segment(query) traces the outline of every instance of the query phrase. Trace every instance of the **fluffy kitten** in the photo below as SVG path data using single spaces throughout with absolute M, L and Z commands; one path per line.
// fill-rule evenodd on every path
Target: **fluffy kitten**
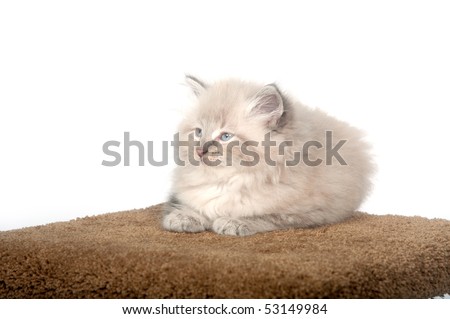
M 198 232 L 210 230 L 220 234 L 242 236 L 280 229 L 310 227 L 339 222 L 352 215 L 365 198 L 371 185 L 370 178 L 372 166 L 367 146 L 360 131 L 316 109 L 309 108 L 281 93 L 276 85 L 262 85 L 231 79 L 208 85 L 191 76 L 187 76 L 186 80 L 198 99 L 197 105 L 182 122 L 179 128 L 179 140 L 185 143 L 178 148 L 180 162 L 175 170 L 172 194 L 163 216 L 163 228 L 178 232 Z

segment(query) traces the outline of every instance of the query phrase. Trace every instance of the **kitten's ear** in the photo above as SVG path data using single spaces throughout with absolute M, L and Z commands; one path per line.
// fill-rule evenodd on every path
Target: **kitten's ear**
M 283 100 L 280 93 L 275 85 L 270 84 L 263 87 L 252 99 L 248 107 L 249 115 L 253 117 L 257 117 L 264 121 L 268 127 L 276 127 L 278 122 L 283 114 L 284 110 Z
M 207 85 L 203 82 L 197 79 L 196 77 L 186 74 L 185 77 L 186 84 L 188 85 L 196 96 L 199 96 L 207 89 Z

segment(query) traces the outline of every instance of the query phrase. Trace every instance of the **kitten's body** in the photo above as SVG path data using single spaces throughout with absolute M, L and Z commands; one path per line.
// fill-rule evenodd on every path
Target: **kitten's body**
M 200 162 L 198 166 L 188 162 L 189 151 L 185 148 L 180 149 L 181 157 L 187 163 L 175 169 L 172 194 L 163 219 L 164 228 L 174 231 L 196 232 L 208 230 L 230 235 L 248 235 L 264 231 L 295 227 L 309 227 L 338 222 L 350 216 L 359 206 L 369 191 L 372 168 L 367 145 L 362 139 L 360 131 L 317 110 L 309 108 L 282 95 L 275 85 L 264 86 L 235 80 L 222 81 L 208 87 L 193 77 L 186 78 L 198 97 L 198 105 L 180 125 L 180 140 L 188 140 L 188 135 L 199 133 L 197 139 L 202 145 L 213 139 L 225 147 L 232 142 L 256 141 L 258 145 L 247 148 L 259 155 L 259 161 L 253 165 L 242 165 L 242 161 L 249 161 L 255 158 L 243 153 L 238 146 L 218 157 L 212 152 L 193 154 L 194 158 Z M 346 141 L 338 153 L 346 163 L 340 163 L 337 158 L 327 158 L 327 152 L 341 140 Z M 270 159 L 274 163 L 266 162 L 267 150 L 262 143 L 267 132 L 275 145 L 270 148 Z M 294 152 L 300 152 L 302 161 L 292 166 L 285 164 L 294 158 Z M 219 140 L 225 132 L 233 134 L 232 139 L 225 141 Z M 205 165 L 207 159 L 211 161 L 220 160 L 220 166 Z M 282 152 L 279 145 L 285 141 L 291 141 L 292 145 L 285 144 Z M 326 139 L 327 131 L 332 131 L 332 141 Z M 304 144 L 312 142 L 309 148 L 304 149 Z M 232 159 L 231 165 L 226 163 L 226 159 Z M 323 160 L 318 166 L 316 160 Z

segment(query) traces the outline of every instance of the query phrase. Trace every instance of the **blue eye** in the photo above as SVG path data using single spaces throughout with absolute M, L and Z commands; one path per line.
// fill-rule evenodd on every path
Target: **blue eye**
M 197 137 L 201 137 L 202 135 L 202 129 L 198 128 L 195 129 L 195 134 Z
M 220 140 L 225 141 L 226 141 L 230 140 L 233 136 L 233 134 L 229 133 L 224 133 L 220 136 Z

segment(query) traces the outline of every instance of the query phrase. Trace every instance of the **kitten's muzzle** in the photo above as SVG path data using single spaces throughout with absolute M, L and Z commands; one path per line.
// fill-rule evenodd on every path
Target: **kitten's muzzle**
M 205 155 L 218 156 L 222 155 L 223 154 L 219 151 L 210 149 L 211 148 L 206 149 L 201 147 L 197 147 L 196 150 L 197 155 L 201 158 Z
M 196 151 L 198 155 L 200 158 L 203 157 L 203 156 L 205 153 L 203 149 L 204 148 L 199 147 L 195 149 L 197 150 Z

